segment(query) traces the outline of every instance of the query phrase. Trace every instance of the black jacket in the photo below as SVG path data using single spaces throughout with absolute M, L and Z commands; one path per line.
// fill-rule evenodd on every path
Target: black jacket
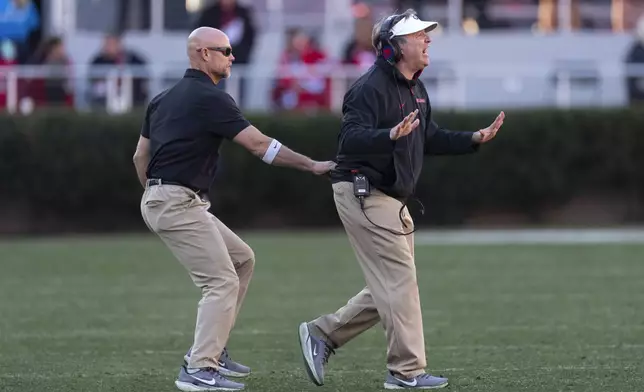
M 351 170 L 356 169 L 368 177 L 372 186 L 393 197 L 404 200 L 413 195 L 422 169 L 424 155 L 463 154 L 475 152 L 479 145 L 472 142 L 472 132 L 458 132 L 445 130 L 437 125 L 432 119 L 431 107 L 428 95 L 422 81 L 418 80 L 419 72 L 412 80 L 408 80 L 395 68 L 379 57 L 372 67 L 353 84 L 345 95 L 342 110 L 343 114 L 341 130 L 338 137 L 337 166 L 331 173 L 332 182 L 352 181 Z M 390 130 L 417 108 L 420 110 L 416 118 L 420 120 L 419 126 L 408 135 L 395 141 L 390 140 Z

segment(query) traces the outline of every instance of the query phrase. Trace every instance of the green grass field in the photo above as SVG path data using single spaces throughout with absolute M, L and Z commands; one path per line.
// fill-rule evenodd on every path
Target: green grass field
M 423 310 L 429 371 L 449 377 L 452 391 L 644 391 L 644 245 L 516 246 L 417 246 L 417 262 Z M 200 296 L 185 272 L 156 238 L 145 236 L 78 239 L 3 240 L 0 245 L 0 391 L 119 391 L 175 391 L 174 383 L 184 352 L 191 344 L 196 306 Z M 375 327 L 332 355 L 325 387 L 316 387 L 305 377 L 297 341 L 297 323 L 334 310 L 362 288 L 363 279 L 344 235 L 326 234 L 317 239 L 311 234 L 249 235 L 245 238 L 257 252 L 256 274 L 229 346 L 233 358 L 252 367 L 254 374 L 245 382 L 249 391 L 381 391 L 385 373 L 385 343 L 382 328 Z

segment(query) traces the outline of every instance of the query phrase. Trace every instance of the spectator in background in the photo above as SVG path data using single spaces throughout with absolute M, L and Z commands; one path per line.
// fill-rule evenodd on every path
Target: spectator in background
M 103 45 L 101 51 L 92 59 L 91 63 L 90 72 L 101 72 L 101 68 L 107 65 L 125 67 L 129 65 L 136 66 L 145 66 L 146 62 L 143 57 L 134 51 L 124 48 L 120 36 L 115 34 L 108 34 L 104 39 Z M 90 84 L 90 99 L 94 105 L 98 105 L 105 106 L 107 89 L 107 83 L 105 78 L 92 76 Z M 145 77 L 139 77 L 135 74 L 133 80 L 133 101 L 134 105 L 142 105 L 146 102 L 148 95 L 148 84 Z
M 358 66 L 362 71 L 366 71 L 374 62 L 376 59 L 376 54 L 371 42 L 371 32 L 373 24 L 371 17 L 367 16 L 365 17 L 357 18 L 354 22 L 354 36 L 345 47 L 342 62 L 345 64 L 350 64 Z
M 562 27 L 560 26 L 559 9 L 558 5 L 561 0 L 540 0 L 538 7 L 538 25 L 540 30 L 544 32 L 553 32 Z M 579 0 L 570 0 L 570 7 L 569 22 L 572 30 L 578 30 L 584 28 L 593 27 L 588 25 L 584 25 L 584 21 L 582 17 Z
M 16 58 L 25 59 L 25 53 L 29 52 L 29 35 L 40 27 L 40 18 L 38 10 L 35 4 L 30 0 L 0 0 L 0 40 L 11 40 L 15 46 L 17 54 Z
M 627 54 L 625 61 L 627 65 L 633 65 L 644 66 L 644 14 L 639 19 L 635 30 L 636 39 Z M 628 76 L 626 79 L 628 94 L 630 104 L 640 104 L 644 103 L 644 74 L 637 76 Z
M 256 35 L 257 34 L 254 22 L 251 16 L 252 11 L 251 7 L 239 4 L 237 0 L 218 0 L 212 5 L 204 9 L 196 22 L 195 28 L 204 26 L 216 28 L 224 32 L 229 38 L 235 58 L 233 66 L 238 65 L 248 65 L 251 61 L 251 53 L 254 46 Z M 240 106 L 243 106 L 243 94 L 245 83 L 245 78 L 240 78 L 240 94 L 238 98 Z M 219 87 L 224 88 L 227 81 L 223 81 L 219 83 Z
M 327 62 L 327 57 L 306 32 L 299 28 L 292 28 L 287 33 L 287 47 L 280 60 L 279 76 L 273 91 L 273 101 L 278 109 L 287 110 L 300 110 L 311 111 L 324 110 L 330 108 L 330 78 L 321 75 Z
M 394 10 L 402 10 L 411 8 L 416 10 L 419 18 L 423 19 L 424 15 L 424 7 L 427 0 L 392 0 L 392 3 Z
M 216 28 L 223 31 L 229 38 L 234 51 L 235 63 L 240 64 L 246 64 L 250 62 L 250 55 L 255 41 L 256 31 L 251 15 L 251 11 L 250 7 L 241 5 L 235 0 L 218 0 L 211 6 L 205 9 L 200 16 L 197 22 L 197 27 L 205 26 Z
M 43 41 L 34 54 L 27 62 L 32 65 L 47 65 L 52 67 L 48 72 L 47 77 L 41 78 L 33 78 L 27 81 L 22 96 L 31 98 L 35 106 L 69 106 L 73 104 L 73 100 L 67 72 L 71 62 L 66 52 L 63 40 L 59 37 L 51 37 Z

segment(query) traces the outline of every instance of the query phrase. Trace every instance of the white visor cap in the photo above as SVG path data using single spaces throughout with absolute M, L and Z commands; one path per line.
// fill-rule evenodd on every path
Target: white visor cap
M 391 37 L 401 36 L 415 33 L 421 31 L 428 32 L 434 30 L 438 26 L 438 22 L 432 21 L 422 21 L 415 15 L 411 16 L 403 19 L 396 23 L 391 30 Z

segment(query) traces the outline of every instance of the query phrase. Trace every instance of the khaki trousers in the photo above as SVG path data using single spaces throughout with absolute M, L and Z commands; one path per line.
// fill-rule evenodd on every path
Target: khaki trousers
M 198 305 L 197 319 L 189 367 L 196 368 L 210 367 L 218 369 L 218 359 L 226 344 L 247 291 L 254 267 L 254 254 L 250 247 L 218 219 L 207 211 L 211 203 L 201 199 L 194 191 L 184 187 L 164 184 L 146 188 L 141 201 L 141 212 L 144 220 L 149 229 L 156 233 L 188 272 L 195 285 L 201 289 L 202 297 Z
M 388 341 L 387 353 L 387 366 L 389 370 L 404 377 L 414 377 L 425 372 L 426 362 L 422 318 L 414 259 L 413 235 L 399 236 L 372 225 L 363 214 L 358 200 L 353 193 L 353 183 L 341 182 L 333 185 L 334 198 L 339 216 L 343 224 L 366 281 L 366 287 L 333 314 L 324 315 L 310 322 L 315 335 L 316 330 L 338 348 L 381 321 Z M 407 227 L 403 227 L 398 213 L 403 203 L 376 190 L 372 190 L 372 194 L 365 199 L 365 213 L 374 223 L 394 231 L 407 233 L 413 229 L 413 222 L 407 209 L 403 210 L 403 219 Z

